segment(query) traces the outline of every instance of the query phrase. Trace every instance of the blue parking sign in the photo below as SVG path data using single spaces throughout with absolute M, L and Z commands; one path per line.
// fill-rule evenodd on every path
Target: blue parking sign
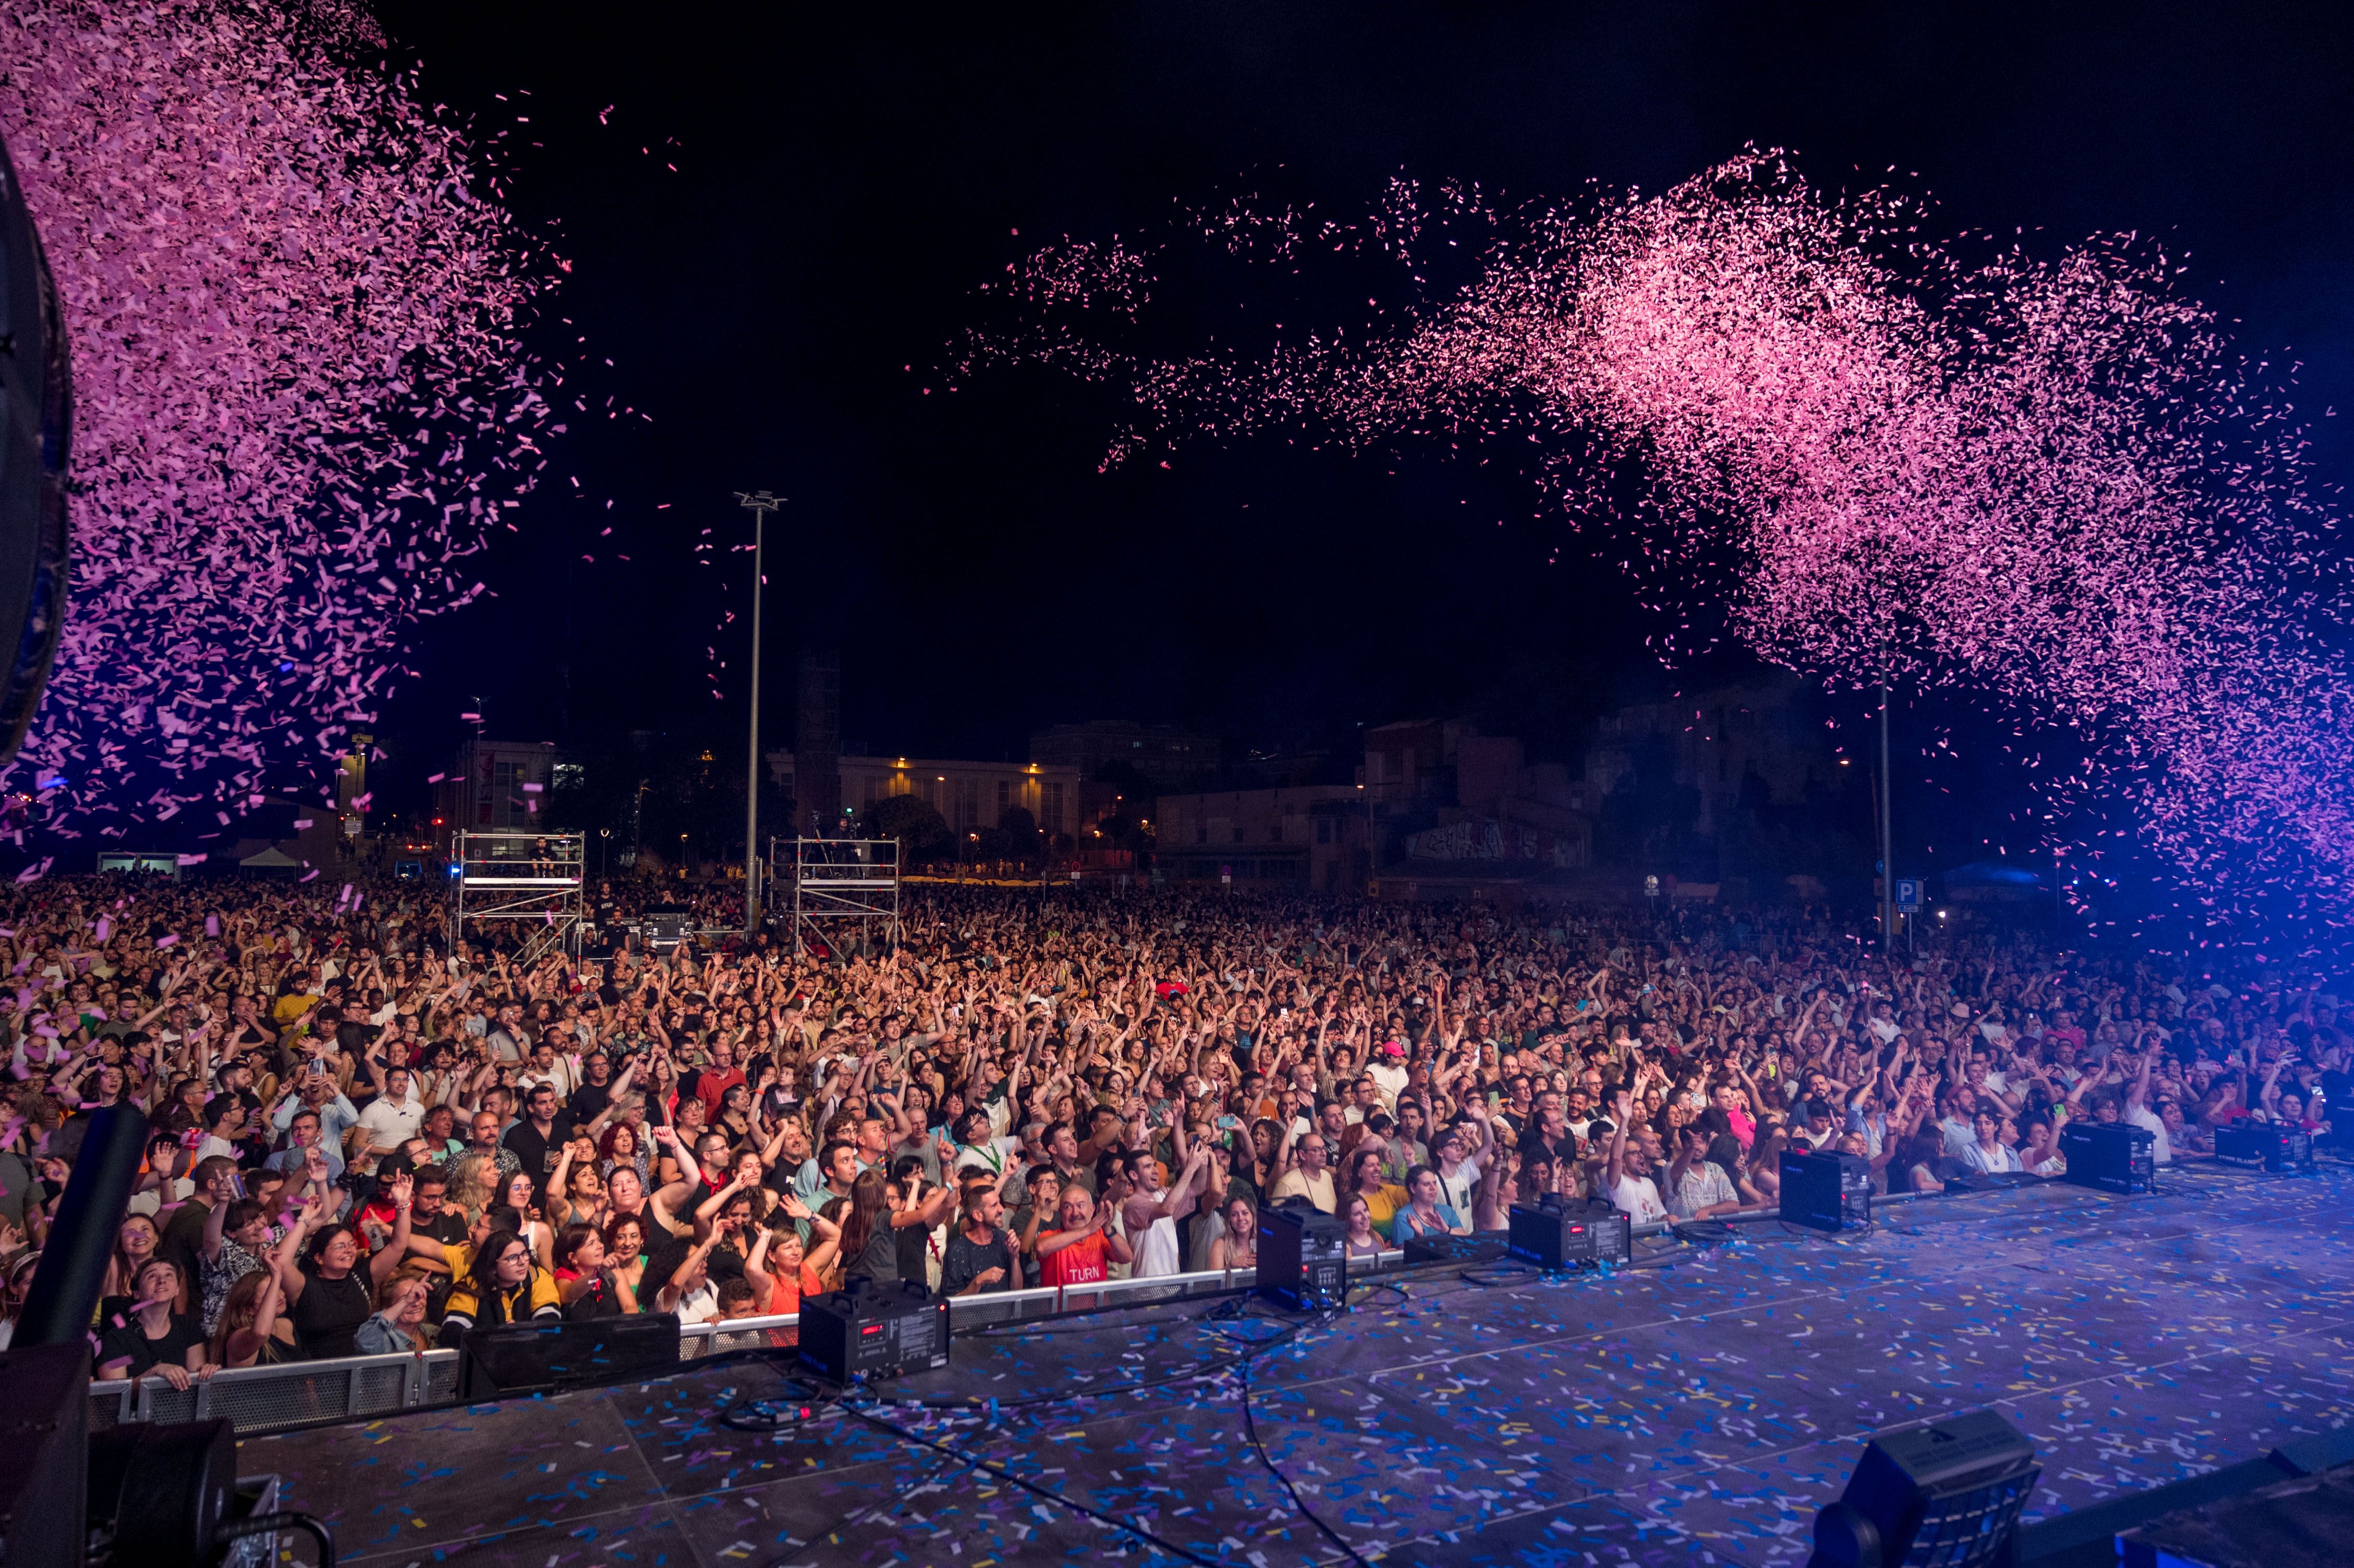
M 1895 883 L 1895 902 L 1900 910 L 1910 911 L 1919 908 L 1922 902 L 1922 885 L 1919 879 L 1898 879 Z

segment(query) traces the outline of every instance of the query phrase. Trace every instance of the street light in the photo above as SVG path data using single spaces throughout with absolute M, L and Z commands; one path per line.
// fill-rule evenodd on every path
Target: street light
M 1368 865 L 1366 884 L 1369 890 L 1375 865 L 1376 853 L 1374 818 L 1374 798 L 1364 784 L 1361 783 L 1354 786 L 1358 790 L 1366 793 L 1368 831 Z
M 735 493 L 740 506 L 754 513 L 756 519 L 755 563 L 751 619 L 751 643 L 746 855 L 745 930 L 748 938 L 757 933 L 758 899 L 758 792 L 762 760 L 759 743 L 762 591 L 764 580 L 764 537 L 766 518 L 784 503 L 765 490 L 753 493 Z

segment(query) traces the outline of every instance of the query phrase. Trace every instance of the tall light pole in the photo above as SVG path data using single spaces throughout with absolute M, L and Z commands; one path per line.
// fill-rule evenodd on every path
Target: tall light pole
M 754 493 L 735 493 L 740 507 L 753 511 L 756 520 L 755 567 L 751 618 L 751 650 L 749 688 L 749 753 L 748 768 L 745 930 L 748 938 L 756 934 L 758 927 L 758 793 L 762 763 L 759 738 L 760 701 L 761 626 L 765 523 L 767 516 L 784 503 L 765 490 Z
M 1882 794 L 1880 816 L 1882 860 L 1882 948 L 1883 957 L 1893 959 L 1893 949 L 1896 895 L 1893 851 L 1893 783 L 1890 768 L 1889 699 L 1885 660 L 1880 694 L 1880 782 Z

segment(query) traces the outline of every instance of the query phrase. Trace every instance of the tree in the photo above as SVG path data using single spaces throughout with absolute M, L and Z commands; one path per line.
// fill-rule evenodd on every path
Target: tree
M 949 847 L 953 836 L 948 823 L 938 810 L 915 795 L 891 796 L 866 808 L 862 819 L 862 832 L 870 838 L 894 838 L 900 843 L 903 861 L 910 862 Z

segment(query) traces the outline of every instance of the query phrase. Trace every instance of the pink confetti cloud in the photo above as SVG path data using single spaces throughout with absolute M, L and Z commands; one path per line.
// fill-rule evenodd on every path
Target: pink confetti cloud
M 1153 360 L 1116 348 L 1150 301 L 1154 252 L 1126 243 L 1067 242 L 1028 257 L 980 291 L 1008 323 L 970 334 L 955 369 L 1027 360 L 1126 388 L 1137 416 L 1110 440 L 1107 467 L 1185 437 L 1498 451 L 1524 441 L 1528 476 L 1575 527 L 1615 530 L 1622 570 L 1676 630 L 1659 641 L 1670 659 L 1705 646 L 1717 622 L 1766 657 L 1841 685 L 1946 686 L 2074 737 L 2092 762 L 2039 770 L 2047 810 L 2126 801 L 2137 836 L 2222 902 L 2289 887 L 2342 909 L 2354 885 L 2354 790 L 2345 768 L 2354 685 L 2330 645 L 2352 622 L 2337 516 L 2317 499 L 2295 405 L 2176 281 L 2181 260 L 2137 236 L 2100 237 L 2052 256 L 1929 233 L 1918 197 L 1884 190 L 1834 200 L 1809 187 L 1781 154 L 1750 153 L 1670 191 L 1499 212 L 1472 188 L 1394 183 L 1379 213 L 1352 225 L 1253 206 L 1185 216 L 1177 238 L 1222 246 L 1244 263 L 1295 267 L 1316 252 L 1384 253 L 1413 280 L 1410 302 L 1308 334 L 1277 325 L 1273 347 Z M 1469 280 L 1444 291 L 1426 282 L 1441 245 Z
M 399 670 L 400 641 L 419 620 L 466 601 L 486 532 L 535 482 L 547 409 L 520 336 L 549 271 L 497 203 L 498 183 L 445 113 L 419 101 L 412 79 L 345 63 L 383 40 L 364 11 L 341 0 L 16 0 L 0 10 L 0 120 L 58 279 L 75 359 L 76 552 L 73 601 L 50 684 L 15 774 L 41 780 L 50 830 L 168 820 L 185 807 L 249 800 L 270 774 L 315 766 L 374 717 Z

